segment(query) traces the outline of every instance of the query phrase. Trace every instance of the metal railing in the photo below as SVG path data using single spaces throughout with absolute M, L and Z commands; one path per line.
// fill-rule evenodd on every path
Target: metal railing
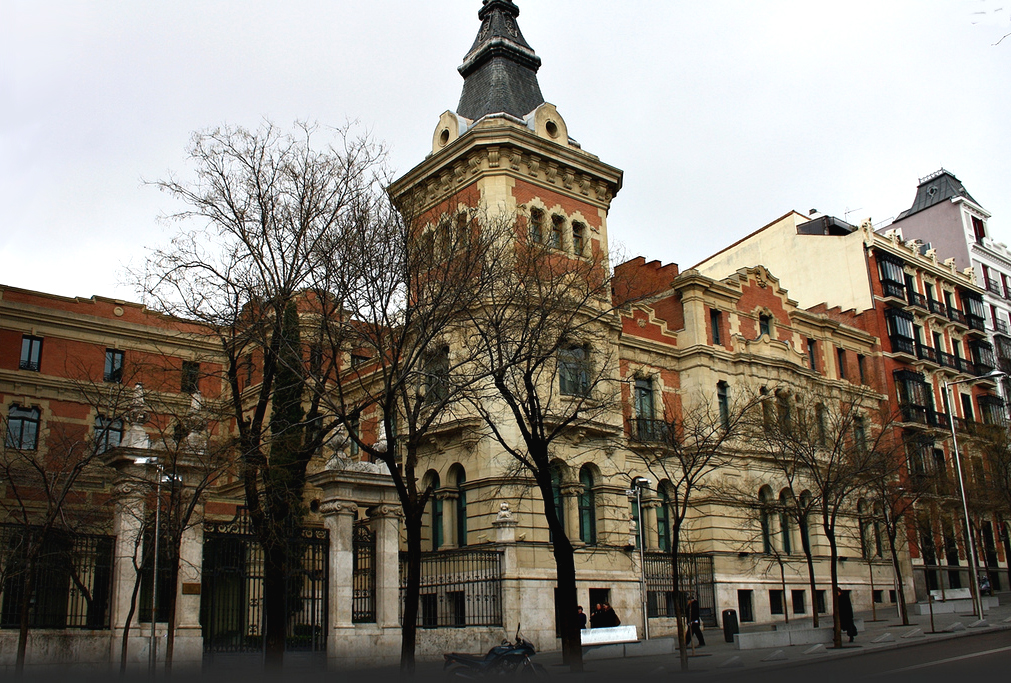
M 29 626 L 34 629 L 83 629 L 102 630 L 110 628 L 110 599 L 112 587 L 112 563 L 115 538 L 111 536 L 50 531 L 42 542 L 41 551 L 31 567 L 28 556 L 30 546 L 38 542 L 40 530 L 13 525 L 0 525 L 0 574 L 4 579 L 0 589 L 0 628 L 18 628 L 27 578 L 33 579 L 33 590 L 30 599 Z
M 676 603 L 680 596 L 682 611 L 687 603 L 687 596 L 692 593 L 699 600 L 699 615 L 705 625 L 713 628 L 717 627 L 716 612 L 716 586 L 712 555 L 703 555 L 684 553 L 678 555 L 679 583 L 679 590 L 674 591 L 674 560 L 670 553 L 644 553 L 643 558 L 645 563 L 643 568 L 646 579 L 646 615 L 652 618 L 674 618 Z
M 967 326 L 967 321 L 964 313 L 960 310 L 950 305 L 947 309 L 947 317 L 952 321 L 959 324 Z
M 644 443 L 670 443 L 674 433 L 674 425 L 670 422 L 655 419 L 639 418 L 634 418 L 629 421 L 629 434 L 632 441 Z
M 502 626 L 502 551 L 466 548 L 462 549 L 424 553 L 421 562 L 420 600 L 417 625 L 423 628 L 433 628 L 479 626 Z M 400 553 L 400 604 L 402 621 L 407 577 L 407 553 Z
M 926 310 L 928 308 L 927 304 L 927 300 L 925 296 L 913 291 L 907 292 L 909 305 L 918 307 Z
M 904 283 L 899 283 L 888 280 L 882 280 L 881 283 L 884 296 L 887 297 L 898 298 L 904 301 L 906 300 L 906 288 Z
M 941 315 L 947 315 L 947 308 L 943 302 L 932 299 L 931 298 L 928 302 L 929 309 L 931 313 Z

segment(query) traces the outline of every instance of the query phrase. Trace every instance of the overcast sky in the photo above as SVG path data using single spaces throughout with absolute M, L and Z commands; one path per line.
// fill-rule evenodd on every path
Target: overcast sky
M 684 269 L 788 211 L 816 209 L 857 223 L 866 216 L 881 224 L 911 205 L 919 178 L 945 166 L 993 216 L 989 227 L 996 238 L 1011 243 L 1011 36 L 995 46 L 1011 29 L 1011 0 L 517 0 L 523 34 L 541 57 L 540 86 L 584 148 L 625 171 L 624 186 L 611 207 L 610 236 L 628 255 L 679 263 Z M 389 147 L 391 163 L 401 174 L 425 158 L 440 113 L 458 104 L 462 81 L 456 69 L 477 34 L 479 0 L 0 0 L 0 283 L 66 295 L 140 298 L 121 281 L 123 264 L 143 261 L 145 248 L 167 242 L 174 228 L 158 222 L 159 213 L 173 209 L 168 197 L 142 182 L 188 171 L 184 151 L 191 132 L 225 123 L 255 126 L 265 117 L 287 127 L 297 118 L 335 124 L 356 119 Z

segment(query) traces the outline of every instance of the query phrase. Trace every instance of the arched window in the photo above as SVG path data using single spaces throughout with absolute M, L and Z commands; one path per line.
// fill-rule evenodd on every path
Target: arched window
M 596 543 L 595 506 L 593 489 L 594 483 L 593 474 L 590 467 L 584 465 L 579 472 L 581 488 L 579 496 L 579 530 L 580 540 L 591 545 Z
M 466 492 L 464 486 L 466 480 L 465 470 L 460 466 L 457 471 L 456 482 L 457 492 L 456 507 L 456 526 L 457 546 L 462 547 L 467 545 L 467 501 Z
M 780 511 L 779 515 L 782 539 L 782 551 L 786 554 L 792 554 L 792 532 L 791 515 L 788 513 L 792 506 L 790 504 L 790 494 L 788 490 L 783 490 L 779 496 Z
M 531 211 L 530 222 L 530 239 L 532 242 L 539 243 L 543 242 L 544 238 L 544 215 L 542 211 L 535 209 Z
M 761 529 L 763 554 L 771 554 L 773 551 L 772 534 L 773 494 L 770 487 L 764 485 L 759 493 L 759 510 Z
M 657 509 L 657 522 L 658 546 L 661 551 L 668 552 L 671 550 L 671 538 L 670 509 L 672 502 L 669 482 L 662 482 L 659 488 L 661 496 L 661 504 Z
M 555 249 L 561 249 L 563 245 L 563 235 L 565 223 L 565 217 L 558 215 L 553 215 L 552 218 L 551 232 L 549 236 L 549 246 Z
M 766 313 L 761 313 L 759 316 L 759 335 L 768 335 L 771 339 L 772 335 L 772 317 Z
M 432 489 L 432 493 L 429 503 L 430 507 L 431 535 L 432 551 L 437 550 L 444 544 L 443 531 L 443 502 L 437 497 L 437 492 L 441 485 L 440 476 L 432 471 L 429 475 L 429 484 Z

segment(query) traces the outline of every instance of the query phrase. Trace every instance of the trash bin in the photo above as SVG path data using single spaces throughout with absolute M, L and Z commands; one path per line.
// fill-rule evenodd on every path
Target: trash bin
M 734 643 L 734 636 L 739 633 L 739 625 L 736 610 L 732 609 L 728 609 L 722 611 L 722 618 L 725 642 L 730 643 Z

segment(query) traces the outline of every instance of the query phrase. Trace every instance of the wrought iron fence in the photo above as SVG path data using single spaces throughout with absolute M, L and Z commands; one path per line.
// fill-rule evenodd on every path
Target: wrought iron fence
M 204 529 L 203 580 L 201 614 L 205 652 L 258 652 L 263 649 L 264 597 L 264 557 L 262 548 L 253 534 L 244 511 L 240 511 L 232 522 L 206 522 Z M 329 535 L 327 529 L 306 527 L 290 539 L 289 557 L 294 558 L 286 578 L 286 651 L 325 652 L 328 619 Z
M 26 585 L 30 571 L 33 587 L 29 602 L 29 626 L 34 629 L 108 629 L 110 625 L 110 605 L 114 536 L 73 534 L 53 529 L 40 539 L 41 529 L 33 527 L 27 529 L 16 525 L 0 525 L 0 628 L 18 628 Z M 29 559 L 33 546 L 41 542 L 41 549 L 33 563 Z
M 353 589 L 352 619 L 353 623 L 376 623 L 376 542 L 375 535 L 368 526 L 368 521 L 355 523 L 353 539 L 354 565 L 352 573 Z
M 717 611 L 715 601 L 715 585 L 713 559 L 712 555 L 694 554 L 678 554 L 679 576 L 679 590 L 675 590 L 673 575 L 673 556 L 668 553 L 644 553 L 644 569 L 647 593 L 647 615 L 651 618 L 665 617 L 670 618 L 675 617 L 676 601 L 680 599 L 682 610 L 686 606 L 688 594 L 694 594 L 699 602 L 700 616 L 705 626 L 717 627 Z
M 498 551 L 474 549 L 461 549 L 426 553 L 422 556 L 420 600 L 417 626 L 424 628 L 479 626 L 502 626 L 502 553 Z M 400 553 L 401 617 L 402 621 L 407 577 L 407 553 Z

